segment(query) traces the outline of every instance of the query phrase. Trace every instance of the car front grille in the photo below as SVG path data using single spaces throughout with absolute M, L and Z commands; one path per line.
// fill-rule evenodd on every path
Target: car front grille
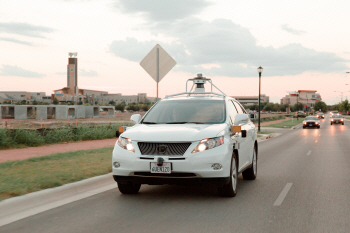
M 163 143 L 143 142 L 138 142 L 138 146 L 140 150 L 142 155 L 182 155 L 184 154 L 191 144 L 190 142 L 178 143 Z

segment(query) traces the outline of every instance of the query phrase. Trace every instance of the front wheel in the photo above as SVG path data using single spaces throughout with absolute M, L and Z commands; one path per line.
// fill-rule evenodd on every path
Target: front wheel
M 253 156 L 252 160 L 252 164 L 250 168 L 246 169 L 242 174 L 244 179 L 247 180 L 255 180 L 257 176 L 257 153 L 256 146 L 254 146 Z
M 238 174 L 238 170 L 236 160 L 236 155 L 233 151 L 233 153 L 231 161 L 231 166 L 230 179 L 229 183 L 221 187 L 218 187 L 218 191 L 221 196 L 226 197 L 235 197 L 237 193 L 237 186 Z
M 332 123 L 331 124 L 332 126 Z
M 142 184 L 135 184 L 131 183 L 125 184 L 118 183 L 118 187 L 119 191 L 123 194 L 135 194 L 139 192 L 141 185 Z

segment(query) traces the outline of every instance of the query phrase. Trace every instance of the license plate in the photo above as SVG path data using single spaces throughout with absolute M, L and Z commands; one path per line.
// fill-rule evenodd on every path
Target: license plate
M 158 166 L 156 162 L 152 162 L 151 165 L 151 173 L 163 173 L 170 174 L 171 172 L 171 163 L 163 163 L 163 166 Z
M 336 123 L 339 123 L 339 121 L 336 121 Z
M 312 124 L 309 124 L 309 126 L 312 126 Z

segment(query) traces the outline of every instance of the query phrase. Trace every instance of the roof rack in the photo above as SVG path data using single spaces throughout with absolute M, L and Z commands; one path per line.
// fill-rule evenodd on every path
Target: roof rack
M 227 95 L 214 85 L 211 79 L 204 77 L 202 77 L 202 74 L 197 74 L 197 77 L 190 79 L 187 80 L 186 85 L 186 92 L 179 93 L 170 95 L 166 95 L 165 99 L 166 98 L 183 95 L 187 95 L 188 97 L 192 95 L 209 95 L 220 96 L 224 98 L 228 96 Z M 209 92 L 205 92 L 204 85 L 207 81 L 208 82 L 211 84 L 211 91 Z M 193 81 L 193 84 L 189 92 L 188 89 L 188 83 L 189 81 Z M 213 87 L 215 87 L 220 93 L 213 92 Z M 196 84 L 196 87 L 193 93 L 192 91 L 193 89 Z

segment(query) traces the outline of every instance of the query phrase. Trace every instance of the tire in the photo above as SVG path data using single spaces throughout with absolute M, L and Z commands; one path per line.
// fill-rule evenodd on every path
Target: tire
M 332 123 L 331 124 L 332 126 Z
M 304 129 L 307 127 L 303 126 L 303 130 Z
M 225 197 L 235 197 L 237 193 L 237 188 L 238 174 L 238 170 L 236 160 L 236 155 L 234 151 L 232 157 L 231 162 L 231 166 L 230 179 L 229 183 L 221 187 L 218 187 L 218 191 L 220 196 Z
M 244 180 L 255 180 L 257 176 L 257 153 L 256 146 L 254 146 L 253 156 L 252 163 L 251 167 L 247 169 L 242 173 Z
M 141 185 L 142 184 L 131 184 L 133 183 L 126 184 L 122 184 L 118 183 L 118 187 L 119 191 L 123 194 L 137 194 L 139 192 Z
M 344 125 L 344 123 L 341 124 Z
M 321 126 L 316 127 L 319 129 L 320 127 Z

